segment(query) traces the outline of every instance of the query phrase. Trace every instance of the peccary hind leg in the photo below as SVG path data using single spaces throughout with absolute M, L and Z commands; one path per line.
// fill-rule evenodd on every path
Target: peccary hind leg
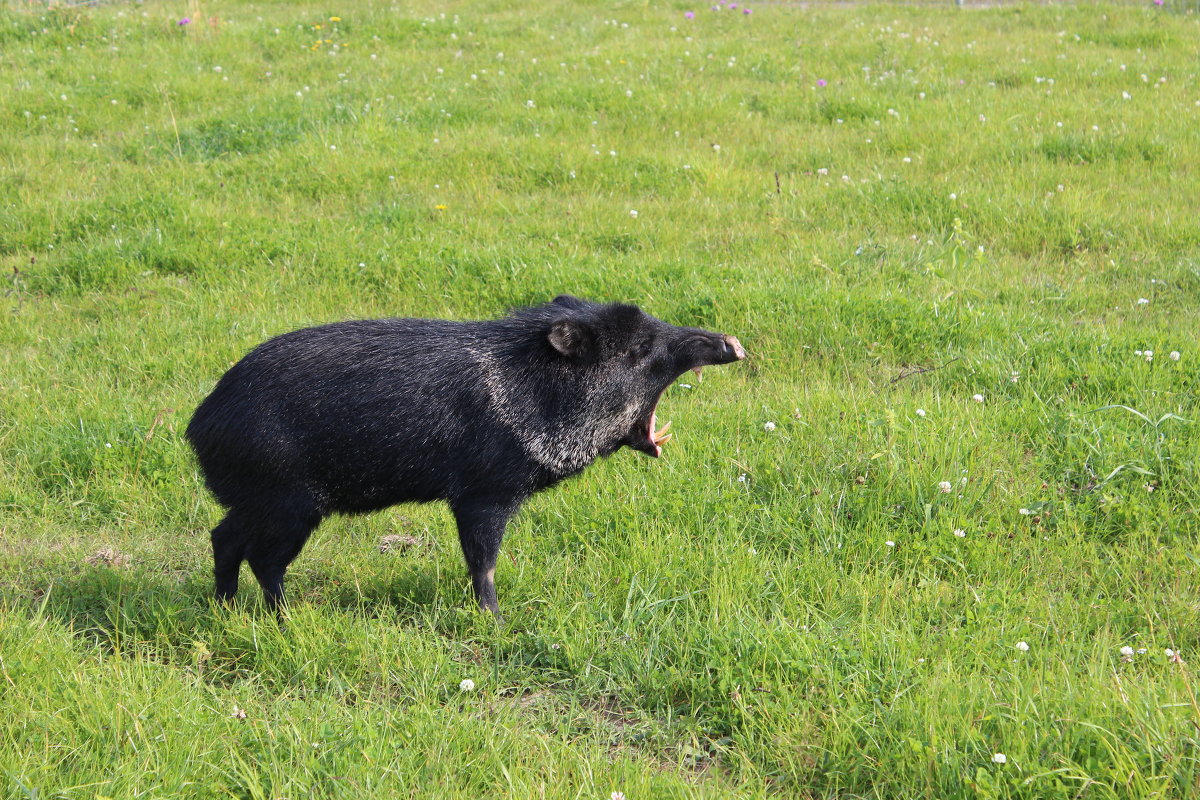
M 472 583 L 476 599 L 481 609 L 490 611 L 498 617 L 500 613 L 494 582 L 495 565 L 507 522 L 516 511 L 517 504 L 510 501 L 494 502 L 474 500 L 467 500 L 454 504 L 454 511 L 458 525 L 460 541 Z
M 237 512 L 231 510 L 213 530 L 211 536 L 214 560 L 215 594 L 217 602 L 228 603 L 237 593 L 240 566 L 245 556 L 246 542 L 250 532 L 243 519 Z
M 321 516 L 304 499 L 292 499 L 266 510 L 252 514 L 239 514 L 244 521 L 243 548 L 239 556 L 248 562 L 263 592 L 267 605 L 277 612 L 284 601 L 283 579 L 287 568 L 300 551 L 312 532 L 320 522 Z M 218 576 L 218 595 L 222 587 Z M 228 520 L 238 512 L 231 511 Z M 218 560 L 218 571 L 222 564 Z

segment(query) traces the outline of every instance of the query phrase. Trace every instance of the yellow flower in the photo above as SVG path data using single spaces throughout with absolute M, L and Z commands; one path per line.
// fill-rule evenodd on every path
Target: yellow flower
M 435 210 L 445 210 L 449 207 L 443 204 L 439 204 L 434 206 Z
M 340 22 L 341 18 L 337 16 L 333 16 L 329 18 L 331 22 Z
M 330 43 L 333 41 L 330 39 L 325 39 L 324 42 L 326 43 Z
M 317 24 L 312 27 L 317 30 L 323 29 L 322 28 L 323 26 L 319 24 Z

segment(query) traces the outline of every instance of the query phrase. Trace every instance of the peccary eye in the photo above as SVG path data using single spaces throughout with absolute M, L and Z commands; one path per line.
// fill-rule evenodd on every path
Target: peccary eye
M 646 340 L 639 343 L 632 348 L 631 353 L 632 356 L 635 360 L 640 361 L 646 359 L 652 351 L 653 347 L 653 343 L 649 340 Z

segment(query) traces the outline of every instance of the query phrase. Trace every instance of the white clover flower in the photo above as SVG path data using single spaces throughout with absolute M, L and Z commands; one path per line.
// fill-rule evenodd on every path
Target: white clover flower
M 1181 357 L 1180 351 L 1171 351 L 1168 357 L 1173 361 L 1179 361 Z
M 610 800 L 626 800 L 625 796 L 622 792 L 618 791 L 613 791 L 610 796 Z
M 978 403 L 983 403 L 985 399 L 984 394 L 977 393 L 972 396 L 972 400 Z
M 1138 299 L 1137 302 L 1138 305 L 1142 305 L 1149 304 L 1149 299 L 1143 297 Z
M 1024 516 L 1028 516 L 1032 512 L 1027 508 L 1020 508 L 1019 513 Z
M 1003 753 L 994 753 L 991 760 L 995 763 L 1000 764 L 1005 764 L 1007 761 L 1007 756 Z
M 1169 658 L 1175 656 L 1175 652 L 1170 648 L 1164 648 L 1164 654 Z
M 637 218 L 638 214 L 639 213 L 635 210 L 631 209 L 629 213 L 632 218 Z
M 469 692 L 475 690 L 475 684 L 473 680 L 469 679 L 465 679 L 460 682 L 459 687 L 460 691 L 465 692 Z
M 769 421 L 764 424 L 764 430 L 768 432 L 774 431 L 776 429 L 776 425 L 773 421 Z
M 1134 652 L 1133 648 L 1127 645 L 1120 648 L 1120 654 L 1123 656 L 1133 656 Z
M 884 544 L 888 547 L 895 547 L 895 542 L 891 540 L 886 540 Z
M 966 532 L 962 529 L 955 529 L 953 532 L 955 537 L 962 538 L 966 537 Z
M 924 409 L 918 408 L 915 413 L 920 417 L 922 417 L 922 418 L 926 416 L 926 412 Z
M 1148 650 L 1145 648 L 1139 648 L 1136 650 L 1136 654 L 1141 655 L 1145 654 Z
M 1023 652 L 1029 651 L 1030 647 L 1028 643 L 1024 641 L 1019 641 L 1016 645 L 1017 649 Z
M 941 493 L 950 493 L 953 488 L 952 484 L 948 481 L 942 481 L 938 483 L 938 487 Z
M 232 709 L 231 716 L 237 719 L 246 719 L 247 715 L 246 711 L 235 704 L 234 704 Z

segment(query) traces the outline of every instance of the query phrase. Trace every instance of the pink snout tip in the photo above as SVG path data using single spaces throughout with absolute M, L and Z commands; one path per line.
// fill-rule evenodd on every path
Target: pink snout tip
M 726 345 L 732 352 L 736 360 L 742 360 L 746 358 L 746 352 L 736 337 L 729 335 L 724 335 L 724 341 Z

